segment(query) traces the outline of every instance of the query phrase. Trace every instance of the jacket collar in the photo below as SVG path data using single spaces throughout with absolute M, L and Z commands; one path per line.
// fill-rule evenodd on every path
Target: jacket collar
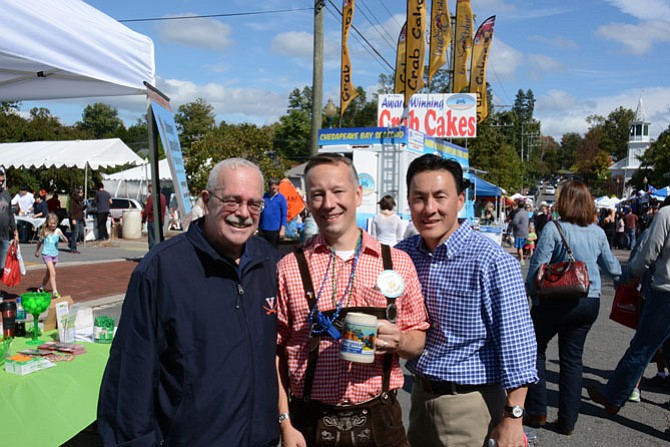
M 220 254 L 216 248 L 207 240 L 202 230 L 202 225 L 204 224 L 205 216 L 191 223 L 187 232 L 187 237 L 197 250 L 203 253 L 215 262 L 219 262 L 226 263 L 242 271 L 247 267 L 263 261 L 268 258 L 268 254 L 264 252 L 256 235 L 246 242 L 241 256 L 239 265 L 229 258 Z

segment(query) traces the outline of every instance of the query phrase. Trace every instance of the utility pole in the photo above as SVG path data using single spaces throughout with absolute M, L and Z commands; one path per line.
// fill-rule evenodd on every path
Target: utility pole
M 322 126 L 322 115 L 323 81 L 324 21 L 324 14 L 325 0 L 315 0 L 314 7 L 313 63 L 313 79 L 312 90 L 313 94 L 312 103 L 312 114 L 310 144 L 310 155 L 316 155 L 318 151 L 318 131 Z

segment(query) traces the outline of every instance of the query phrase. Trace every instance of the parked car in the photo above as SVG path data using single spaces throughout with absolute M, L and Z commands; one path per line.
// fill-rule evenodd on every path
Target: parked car
M 112 197 L 112 203 L 110 206 L 110 216 L 116 221 L 121 219 L 124 210 L 135 209 L 142 211 L 144 206 L 142 202 L 133 198 L 121 197 Z M 94 216 L 97 210 L 93 201 L 89 200 L 89 204 L 86 209 L 86 213 Z

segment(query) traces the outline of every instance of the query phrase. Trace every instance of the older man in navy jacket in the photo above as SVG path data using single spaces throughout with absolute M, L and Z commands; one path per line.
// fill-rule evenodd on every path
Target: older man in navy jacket
M 257 166 L 243 159 L 227 159 L 212 168 L 206 190 L 202 194 L 206 215 L 189 226 L 188 231 L 157 246 L 144 258 L 132 275 L 123 307 L 122 317 L 111 350 L 100 393 L 98 413 L 99 431 L 105 446 L 276 446 L 279 438 L 275 360 L 276 334 L 276 265 L 280 254 L 262 238 L 253 237 L 263 208 L 263 177 Z

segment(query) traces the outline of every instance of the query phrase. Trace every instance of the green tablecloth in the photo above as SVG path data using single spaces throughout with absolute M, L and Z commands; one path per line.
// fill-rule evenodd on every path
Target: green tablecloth
M 71 362 L 58 362 L 55 367 L 22 376 L 6 373 L 3 366 L 0 372 L 0 430 L 3 445 L 15 447 L 46 447 L 59 446 L 80 432 L 95 420 L 99 390 L 103 372 L 109 355 L 109 345 L 81 342 L 87 348 L 87 353 L 77 356 Z M 33 348 L 25 343 L 30 338 L 16 338 L 12 344 L 12 353 Z M 51 339 L 51 333 L 47 333 L 42 339 Z

